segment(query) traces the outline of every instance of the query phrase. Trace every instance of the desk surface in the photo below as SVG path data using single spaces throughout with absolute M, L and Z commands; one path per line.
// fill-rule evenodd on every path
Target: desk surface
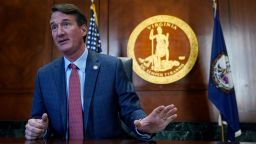
M 225 144 L 221 142 L 207 141 L 166 141 L 168 140 L 163 141 L 149 142 L 144 142 L 133 140 L 102 140 L 84 141 L 70 141 L 68 142 L 64 140 L 53 140 L 45 141 L 41 140 L 33 141 L 27 141 L 23 139 L 7 138 L 0 138 L 0 144 Z M 252 144 L 254 143 L 246 142 L 240 142 L 240 144 Z

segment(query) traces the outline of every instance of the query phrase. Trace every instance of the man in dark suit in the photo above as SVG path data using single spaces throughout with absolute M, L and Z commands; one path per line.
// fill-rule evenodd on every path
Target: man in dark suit
M 133 85 L 128 79 L 123 69 L 121 61 L 114 57 L 96 53 L 87 49 L 85 43 L 85 39 L 87 32 L 86 19 L 82 12 L 75 6 L 71 4 L 61 4 L 53 6 L 50 22 L 52 35 L 55 44 L 64 56 L 55 60 L 49 64 L 40 68 L 37 74 L 35 85 L 35 91 L 33 99 L 32 112 L 32 117 L 26 125 L 25 137 L 30 140 L 53 136 L 58 138 L 75 139 L 100 139 L 129 138 L 130 136 L 123 130 L 121 120 L 135 137 L 142 140 L 149 140 L 153 134 L 162 130 L 172 121 L 177 117 L 176 113 L 177 109 L 174 105 L 160 106 L 155 109 L 147 116 L 140 106 L 138 97 L 135 92 Z

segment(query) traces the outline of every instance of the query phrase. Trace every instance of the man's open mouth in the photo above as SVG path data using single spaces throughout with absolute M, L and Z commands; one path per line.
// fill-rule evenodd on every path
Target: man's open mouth
M 58 40 L 58 43 L 61 45 L 63 45 L 67 43 L 69 39 L 61 39 L 63 40 Z

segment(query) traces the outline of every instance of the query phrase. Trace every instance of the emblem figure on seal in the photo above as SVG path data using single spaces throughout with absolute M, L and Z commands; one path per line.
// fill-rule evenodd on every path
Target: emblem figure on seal
M 169 44 L 169 33 L 163 34 L 163 32 L 162 27 L 158 26 L 157 29 L 157 34 L 154 35 L 154 29 L 151 29 L 150 33 L 149 38 L 151 41 L 151 55 L 144 59 L 143 58 L 139 58 L 139 62 L 143 64 L 144 64 L 145 67 L 150 67 L 151 65 L 151 70 L 156 71 L 165 71 L 172 68 L 174 66 L 178 66 L 181 64 L 177 61 L 173 61 L 169 60 L 169 51 L 170 53 Z M 154 47 L 154 41 L 156 41 L 156 45 Z
M 198 44 L 196 36 L 193 31 L 187 23 L 177 17 L 165 15 L 158 15 L 146 19 L 136 26 L 132 32 L 129 38 L 127 48 L 127 56 L 133 59 L 133 69 L 135 73 L 143 79 L 149 82 L 157 84 L 168 84 L 176 81 L 184 77 L 193 67 L 197 59 L 198 51 Z

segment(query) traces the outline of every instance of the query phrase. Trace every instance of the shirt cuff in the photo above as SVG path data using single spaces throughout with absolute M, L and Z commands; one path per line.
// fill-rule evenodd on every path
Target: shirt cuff
M 48 130 L 46 129 L 43 135 L 43 139 L 45 139 L 47 134 Z
M 139 132 L 137 128 L 135 128 L 136 133 L 143 138 L 147 139 L 151 139 L 152 135 L 152 134 L 145 133 Z

